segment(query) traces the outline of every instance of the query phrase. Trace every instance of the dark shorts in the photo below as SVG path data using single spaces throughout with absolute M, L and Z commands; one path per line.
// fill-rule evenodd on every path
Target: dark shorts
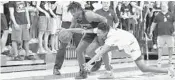
M 84 35 L 82 39 L 83 40 L 89 43 L 90 43 L 94 40 L 97 35 L 97 34 L 92 33 L 88 33 Z
M 4 30 L 8 30 L 7 22 L 6 17 L 2 12 L 1 14 L 1 30 L 3 31 Z

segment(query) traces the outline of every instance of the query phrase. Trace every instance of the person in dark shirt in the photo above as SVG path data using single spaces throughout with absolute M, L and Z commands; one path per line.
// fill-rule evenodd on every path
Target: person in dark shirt
M 160 12 L 156 15 L 154 20 L 151 26 L 150 37 L 152 37 L 152 33 L 154 30 L 157 24 L 158 38 L 157 36 L 158 52 L 158 66 L 161 66 L 161 63 L 163 51 L 163 47 L 166 46 L 168 47 L 169 55 L 169 63 L 172 64 L 172 55 L 174 52 L 174 39 L 173 35 L 175 34 L 174 30 L 175 28 L 175 17 L 172 13 L 168 11 L 168 3 L 165 1 L 166 2 L 162 1 L 161 4 L 161 12 Z
M 80 24 L 82 28 L 87 29 L 91 32 L 93 32 L 93 29 L 97 27 L 98 23 L 103 22 L 107 22 L 107 19 L 106 18 L 95 13 L 91 11 L 84 11 L 82 8 L 80 3 L 76 2 L 71 2 L 73 3 L 70 3 L 68 7 L 68 12 L 69 10 L 73 17 L 73 18 L 70 28 L 72 28 L 76 27 L 77 23 L 79 26 Z M 94 53 L 95 49 L 99 46 L 97 39 L 96 34 L 92 33 L 85 33 L 80 42 L 77 48 L 76 49 L 77 56 L 79 64 L 80 69 L 80 73 L 74 78 L 79 79 L 83 79 L 87 78 L 87 72 L 84 68 L 83 63 L 84 65 L 85 61 L 84 53 L 82 52 L 86 51 L 86 53 Z M 87 48 L 88 46 L 92 46 L 88 49 Z M 92 56 L 94 55 L 90 56 L 90 57 L 94 57 Z
M 12 29 L 12 46 L 14 50 L 15 54 L 14 60 L 21 60 L 25 59 L 21 57 L 23 57 L 23 55 L 19 55 L 19 53 L 17 48 L 18 46 L 16 45 L 23 42 L 21 41 L 24 41 L 24 45 L 26 54 L 26 56 L 27 54 L 26 59 L 34 60 L 35 58 L 33 53 L 32 55 L 29 51 L 29 43 L 30 37 L 29 33 L 30 25 L 30 21 L 28 9 L 26 6 L 27 6 L 27 3 L 24 1 L 10 1 L 9 3 L 9 7 L 11 19 L 13 24 Z
M 153 3 L 153 7 L 151 9 L 150 7 L 150 11 L 149 18 L 150 16 L 148 27 L 149 27 L 149 31 L 151 26 L 151 25 L 156 15 L 160 12 L 161 12 L 160 1 L 156 1 Z M 153 43 L 153 49 L 157 49 L 157 25 L 154 31 L 153 30 L 153 35 L 152 39 Z M 148 22 L 148 21 L 147 20 L 147 22 Z
M 132 9 L 132 5 L 131 7 L 130 1 L 124 1 L 121 7 L 121 11 L 120 15 L 122 19 L 121 18 L 122 25 L 122 29 L 129 31 L 129 27 L 128 24 L 130 16 L 131 15 L 133 14 Z
M 96 13 L 102 16 L 106 17 L 107 21 L 107 23 L 111 26 L 109 27 L 116 28 L 118 27 L 118 18 L 114 11 L 115 10 L 110 9 L 110 2 L 108 1 L 104 2 L 106 1 L 102 1 L 102 8 L 98 10 L 96 10 Z M 113 25 L 113 23 L 114 23 L 114 24 Z

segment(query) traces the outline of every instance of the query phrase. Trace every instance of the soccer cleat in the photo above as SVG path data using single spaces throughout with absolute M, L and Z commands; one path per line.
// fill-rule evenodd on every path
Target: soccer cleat
M 98 79 L 114 79 L 115 77 L 112 71 L 106 71 L 106 72 L 98 77 Z

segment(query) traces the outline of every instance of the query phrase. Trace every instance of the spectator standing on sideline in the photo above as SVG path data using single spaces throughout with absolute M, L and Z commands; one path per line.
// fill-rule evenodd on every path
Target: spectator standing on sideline
M 31 25 L 30 34 L 32 38 L 38 38 L 38 19 L 39 21 L 38 11 L 36 7 L 37 3 L 37 1 L 30 1 L 29 9 L 30 15 Z
M 159 68 L 161 66 L 161 62 L 163 53 L 163 47 L 166 46 L 168 47 L 169 59 L 169 64 L 172 64 L 172 55 L 174 52 L 174 39 L 173 35 L 175 35 L 174 28 L 175 30 L 175 17 L 172 13 L 168 11 L 168 5 L 167 1 L 162 1 L 161 4 L 161 12 L 160 12 L 156 15 L 154 20 L 151 26 L 151 30 L 149 35 L 152 37 L 152 33 L 154 30 L 157 24 L 158 29 L 157 27 L 158 35 L 157 39 L 158 49 L 158 64 Z
M 56 38 L 56 34 L 55 36 L 57 29 L 57 23 L 56 19 L 57 21 L 57 16 L 55 12 L 52 10 L 52 5 L 57 1 L 49 1 L 49 11 L 52 16 L 51 17 L 49 21 L 49 25 L 48 26 L 50 30 L 48 31 L 52 31 L 49 33 L 51 34 L 51 38 L 50 43 L 51 41 L 50 45 L 51 43 L 51 52 L 56 53 L 56 50 L 54 46 L 55 46 L 56 42 L 55 43 Z
M 133 15 L 132 7 L 130 3 L 130 1 L 124 1 L 122 7 L 121 5 L 121 10 L 120 15 L 122 19 L 121 18 L 122 25 L 122 29 L 127 30 L 125 31 L 129 31 L 130 27 L 131 26 L 128 26 L 129 21 L 130 19 L 130 15 Z
M 153 4 L 153 8 L 150 15 L 151 17 L 152 15 L 151 22 L 152 23 L 156 15 L 160 12 L 161 12 L 161 10 L 160 1 L 155 1 L 154 6 Z M 158 26 L 157 24 L 153 32 L 153 38 L 152 36 L 153 45 L 153 49 L 157 49 L 157 38 L 158 33 L 157 29 L 158 31 L 157 27 L 158 29 L 157 25 Z M 151 26 L 151 25 L 150 24 L 150 26 Z
M 24 1 L 10 1 L 9 3 L 9 7 L 11 19 L 13 24 L 12 29 L 12 46 L 14 50 L 15 55 L 14 60 L 23 60 L 22 56 L 20 54 L 19 56 L 18 45 L 19 43 L 22 47 L 23 43 L 24 40 L 24 47 L 26 54 L 26 59 L 33 60 L 35 59 L 33 54 L 30 54 L 29 51 L 29 43 L 28 43 L 30 39 L 29 31 L 30 27 L 30 21 L 28 8 L 26 7 L 27 5 L 28 4 Z
M 63 7 L 62 7 L 62 2 L 61 1 L 56 1 L 55 3 L 52 4 L 52 10 L 53 10 L 53 12 L 55 13 L 56 16 L 58 16 L 56 17 L 56 30 L 61 29 L 61 25 L 62 25 L 62 13 L 63 13 Z M 54 38 L 56 38 L 54 39 L 55 41 L 52 41 L 51 45 L 52 44 L 52 51 L 58 50 L 59 49 L 59 46 L 58 46 L 59 45 L 59 41 L 58 41 L 58 34 L 57 33 L 55 33 L 55 37 Z M 54 42 L 56 42 L 54 43 Z M 54 44 L 54 45 L 53 45 Z
M 38 24 L 39 28 L 39 34 L 38 38 L 39 42 L 39 48 L 38 53 L 47 53 L 47 52 L 51 53 L 51 51 L 48 47 L 48 38 L 51 31 L 49 31 L 49 26 L 50 28 L 49 23 L 49 21 L 51 17 L 50 13 L 49 12 L 49 2 L 47 1 L 38 1 L 37 4 L 37 8 L 39 11 L 39 20 Z M 44 38 L 44 48 L 43 45 L 43 36 Z

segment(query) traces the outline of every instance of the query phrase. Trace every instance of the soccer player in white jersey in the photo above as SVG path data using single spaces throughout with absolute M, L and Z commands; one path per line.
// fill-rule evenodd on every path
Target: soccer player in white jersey
M 99 26 L 98 24 L 97 29 L 91 30 L 80 30 L 79 28 L 79 31 L 74 29 L 74 31 L 72 30 L 69 31 L 76 32 L 84 32 L 88 33 L 92 32 L 97 33 L 98 38 L 99 37 L 102 37 L 104 41 L 104 44 L 95 51 L 96 53 L 96 55 L 88 62 L 84 64 L 86 70 L 89 70 L 91 68 L 91 64 L 101 58 L 103 54 L 108 54 L 108 52 L 115 50 L 123 50 L 126 54 L 130 55 L 138 67 L 142 72 L 146 72 L 163 73 L 167 73 L 172 77 L 174 77 L 174 70 L 172 66 L 167 69 L 150 66 L 147 66 L 144 61 L 143 57 L 141 55 L 141 51 L 138 42 L 134 36 L 134 35 L 126 31 L 119 29 L 112 29 L 106 24 L 108 23 L 99 23 Z M 110 75 L 105 77 L 107 78 L 114 78 L 112 71 L 113 70 L 109 71 L 108 70 L 108 74 L 106 75 Z
M 91 63 L 95 61 L 101 57 L 104 53 L 107 53 L 114 50 L 123 50 L 126 54 L 130 55 L 138 67 L 142 72 L 147 72 L 164 73 L 169 73 L 171 77 L 174 77 L 174 71 L 173 67 L 171 67 L 167 69 L 166 69 L 155 67 L 145 65 L 143 58 L 141 55 L 141 51 L 138 43 L 136 39 L 133 34 L 130 33 L 126 31 L 120 29 L 114 30 L 116 29 L 110 29 L 110 27 L 105 23 L 101 23 L 98 25 L 98 29 L 95 31 L 93 32 L 96 32 L 98 37 L 103 37 L 104 41 L 104 45 L 100 47 L 96 50 L 96 54 L 90 61 L 85 64 L 85 68 L 88 69 Z

